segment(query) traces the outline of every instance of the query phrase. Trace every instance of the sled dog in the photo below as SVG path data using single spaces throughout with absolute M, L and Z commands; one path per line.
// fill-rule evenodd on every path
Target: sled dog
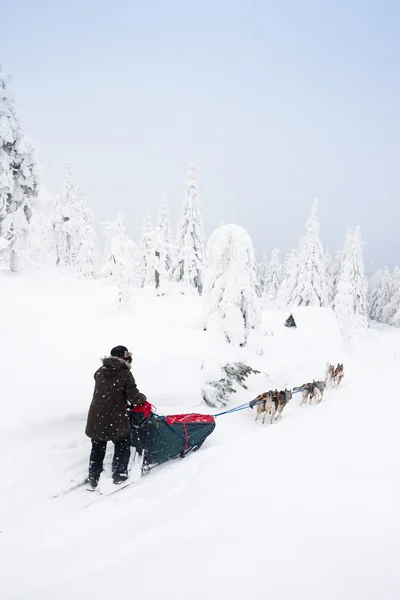
M 263 414 L 262 424 L 264 425 L 267 413 L 270 415 L 270 424 L 277 420 L 281 415 L 284 408 L 288 402 L 292 397 L 292 391 L 285 389 L 284 391 L 272 390 L 260 395 L 256 400 L 262 400 L 257 406 L 257 410 L 256 421 L 261 414 Z
M 302 391 L 302 400 L 300 404 L 300 407 L 303 403 L 307 403 L 309 399 L 311 391 L 312 383 L 310 382 L 311 383 L 306 383 L 301 386 L 295 387 L 294 386 L 293 391 Z
M 325 379 L 327 385 L 333 386 L 334 382 L 335 370 L 335 366 L 327 362 L 326 366 Z
M 334 374 L 333 381 L 335 386 L 338 387 L 340 384 L 344 376 L 344 371 L 343 364 L 341 364 L 339 363 L 336 368 Z
M 314 397 L 316 400 L 318 404 L 322 401 L 324 393 L 326 387 L 326 383 L 323 381 L 313 381 L 312 386 L 311 384 L 310 401 L 310 405 Z

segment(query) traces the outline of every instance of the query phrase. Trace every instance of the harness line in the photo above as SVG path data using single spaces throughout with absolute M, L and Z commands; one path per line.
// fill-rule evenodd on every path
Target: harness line
M 250 408 L 250 402 L 243 404 L 228 410 L 212 415 L 215 418 L 224 415 L 236 412 Z M 298 393 L 302 392 L 302 391 L 307 388 L 304 387 L 292 392 L 292 395 Z M 259 403 L 260 404 L 265 401 L 264 397 L 252 405 L 256 407 Z

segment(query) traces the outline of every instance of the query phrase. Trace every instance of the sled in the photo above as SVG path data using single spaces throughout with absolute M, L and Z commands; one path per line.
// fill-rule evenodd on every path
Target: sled
M 138 413 L 133 413 L 131 417 L 132 431 L 132 444 L 139 454 L 143 455 L 142 468 L 143 476 L 156 466 L 176 458 L 183 458 L 189 453 L 198 450 L 203 444 L 206 439 L 215 429 L 215 420 L 211 415 L 195 414 L 186 414 L 163 416 L 152 413 L 147 417 L 138 417 Z

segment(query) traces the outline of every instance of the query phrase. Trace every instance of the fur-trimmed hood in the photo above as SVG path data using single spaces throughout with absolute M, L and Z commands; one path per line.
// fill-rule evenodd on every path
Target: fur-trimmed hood
M 123 359 L 118 357 L 109 356 L 101 358 L 103 365 L 103 373 L 106 378 L 110 378 L 116 375 L 121 369 L 125 369 L 130 370 L 131 368 L 131 364 Z

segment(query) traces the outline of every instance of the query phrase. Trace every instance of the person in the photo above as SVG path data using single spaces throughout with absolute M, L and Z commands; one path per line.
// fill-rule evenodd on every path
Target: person
M 146 396 L 139 392 L 131 371 L 132 355 L 125 346 L 116 346 L 111 351 L 110 356 L 103 359 L 102 366 L 94 373 L 95 385 L 93 397 L 88 414 L 85 433 L 92 441 L 92 446 L 89 463 L 89 472 L 87 483 L 94 489 L 96 488 L 103 468 L 103 463 L 106 451 L 107 442 L 112 441 L 115 447 L 112 465 L 112 474 L 114 483 L 119 484 L 127 479 L 131 445 L 130 432 L 130 422 L 127 412 L 128 408 L 141 405 L 146 401 Z

